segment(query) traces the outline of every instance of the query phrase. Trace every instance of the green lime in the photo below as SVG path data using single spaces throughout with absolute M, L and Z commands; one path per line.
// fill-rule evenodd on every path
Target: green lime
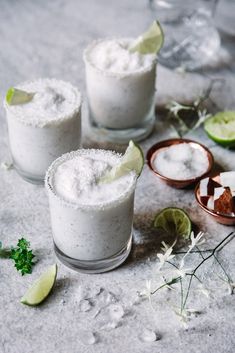
M 225 147 L 235 147 L 235 111 L 224 111 L 226 112 L 221 112 L 207 119 L 204 124 L 204 128 L 206 132 L 211 139 Z
M 35 306 L 39 304 L 47 298 L 53 287 L 56 280 L 57 272 L 57 266 L 58 265 L 54 264 L 45 271 L 33 284 L 27 291 L 23 297 L 21 299 L 21 303 L 32 306 Z
M 137 38 L 133 44 L 130 49 L 131 52 L 136 52 L 136 51 L 142 54 L 151 54 L 158 53 L 162 47 L 164 42 L 164 34 L 160 24 L 158 21 L 154 21 L 153 23 L 147 31 Z
M 7 92 L 6 97 L 6 101 L 8 104 L 9 105 L 15 105 L 27 103 L 33 99 L 34 93 L 30 93 L 13 87 L 11 87 Z
M 154 227 L 155 227 L 163 231 L 169 235 L 173 236 L 182 237 L 186 239 L 188 239 L 190 236 L 192 228 L 191 220 L 184 210 L 183 210 L 179 208 L 170 207 L 164 209 L 156 215 L 155 219 L 154 220 Z
M 101 183 L 107 183 L 111 182 L 132 171 L 134 171 L 138 176 L 140 175 L 143 168 L 144 162 L 144 156 L 142 150 L 139 145 L 136 144 L 132 141 L 130 141 L 127 149 L 119 164 L 115 166 L 104 175 L 100 180 Z

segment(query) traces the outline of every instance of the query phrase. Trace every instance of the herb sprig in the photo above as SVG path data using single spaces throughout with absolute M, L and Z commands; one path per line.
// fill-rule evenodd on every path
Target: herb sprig
M 171 125 L 176 131 L 179 137 L 182 138 L 186 134 L 191 131 L 196 129 L 203 124 L 205 120 L 211 116 L 205 107 L 205 102 L 207 101 L 211 103 L 217 110 L 218 108 L 217 104 L 213 101 L 210 95 L 213 89 L 214 84 L 224 80 L 218 79 L 212 79 L 207 89 L 191 104 L 182 104 L 175 101 L 171 101 L 166 107 L 168 110 L 168 120 Z
M 0 241 L 0 257 L 5 258 L 9 258 L 13 260 L 15 264 L 14 265 L 16 269 L 20 272 L 22 276 L 26 274 L 30 274 L 32 272 L 32 268 L 35 262 L 34 263 L 35 256 L 30 248 L 30 242 L 26 240 L 26 239 L 22 237 L 23 238 L 19 239 L 16 247 L 11 247 L 11 249 L 6 248 L 2 248 L 2 244 Z

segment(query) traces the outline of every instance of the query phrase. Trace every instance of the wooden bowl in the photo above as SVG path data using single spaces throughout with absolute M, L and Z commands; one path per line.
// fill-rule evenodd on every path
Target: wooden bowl
M 199 189 L 200 183 L 198 183 L 195 189 L 195 196 L 196 200 L 201 208 L 207 213 L 217 222 L 225 225 L 229 225 L 231 226 L 235 225 L 235 216 L 223 214 L 220 214 L 210 209 L 205 205 L 203 203 L 200 196 L 200 187 Z M 215 181 L 220 183 L 220 179 L 219 174 L 211 178 Z
M 170 186 L 176 188 L 184 188 L 188 186 L 197 183 L 201 179 L 207 176 L 211 171 L 214 163 L 214 159 L 212 153 L 203 145 L 195 141 L 187 139 L 177 138 L 173 138 L 175 139 L 170 139 L 161 141 L 150 148 L 147 153 L 147 162 L 149 167 L 154 174 L 163 181 Z M 172 179 L 161 174 L 154 168 L 153 161 L 155 159 L 156 155 L 159 151 L 163 149 L 177 144 L 181 144 L 182 143 L 188 143 L 194 148 L 202 150 L 206 152 L 209 163 L 208 168 L 203 174 L 197 177 L 192 179 L 188 179 L 180 180 Z

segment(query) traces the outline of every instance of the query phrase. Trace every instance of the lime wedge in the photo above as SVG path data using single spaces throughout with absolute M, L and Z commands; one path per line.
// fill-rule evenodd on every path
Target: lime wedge
M 221 112 L 207 119 L 204 124 L 204 128 L 206 132 L 211 139 L 225 147 L 235 147 L 235 111 L 224 111 L 226 112 Z
M 127 149 L 119 164 L 115 166 L 104 175 L 100 180 L 101 183 L 107 183 L 111 182 L 132 171 L 134 171 L 137 175 L 138 176 L 140 175 L 144 165 L 144 156 L 142 150 L 139 145 L 136 144 L 132 141 L 130 141 Z
M 9 105 L 15 105 L 27 103 L 33 99 L 34 93 L 30 93 L 13 87 L 11 87 L 7 92 L 6 97 L 6 101 L 8 104 Z
M 147 31 L 137 38 L 133 44 L 130 48 L 130 52 L 138 52 L 141 54 L 154 54 L 159 52 L 163 45 L 164 41 L 164 34 L 160 24 L 158 21 L 154 21 L 153 23 Z
M 32 306 L 35 306 L 39 304 L 45 300 L 51 291 L 56 280 L 57 272 L 57 265 L 55 264 L 50 267 L 39 277 L 27 291 L 23 297 L 21 299 L 21 303 Z
M 190 236 L 192 228 L 191 220 L 184 210 L 183 210 L 179 208 L 170 207 L 164 209 L 156 215 L 156 216 L 154 220 L 154 227 L 160 230 L 161 230 L 168 235 L 172 236 L 181 237 L 188 239 Z

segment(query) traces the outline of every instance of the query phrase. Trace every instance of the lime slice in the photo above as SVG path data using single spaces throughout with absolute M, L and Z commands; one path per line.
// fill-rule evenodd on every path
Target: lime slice
M 155 227 L 161 230 L 165 233 L 171 236 L 184 237 L 182 238 L 188 239 L 190 236 L 192 228 L 191 221 L 188 215 L 183 210 L 179 208 L 170 207 L 164 209 L 156 215 L 154 222 L 154 227 Z
M 21 303 L 32 306 L 35 306 L 39 304 L 45 300 L 51 291 L 56 280 L 57 272 L 57 265 L 55 264 L 50 267 L 39 277 L 27 291 L 23 297 L 21 299 Z
M 9 106 L 10 105 L 15 105 L 27 103 L 33 99 L 34 93 L 30 93 L 13 87 L 11 87 L 7 92 L 6 96 L 6 100 Z
M 141 54 L 151 54 L 158 53 L 163 45 L 164 41 L 164 34 L 160 24 L 158 21 L 154 21 L 153 23 L 147 31 L 137 38 L 129 50 L 131 51 L 129 52 L 138 52 Z
M 226 147 L 235 147 L 235 111 L 224 111 L 226 112 L 221 112 L 207 119 L 204 124 L 204 128 L 209 137 L 216 142 Z
M 101 183 L 107 183 L 111 182 L 132 171 L 134 171 L 138 176 L 140 175 L 143 168 L 144 162 L 144 156 L 142 150 L 139 145 L 136 144 L 132 141 L 130 141 L 127 149 L 119 164 L 115 166 L 103 176 L 100 180 Z

